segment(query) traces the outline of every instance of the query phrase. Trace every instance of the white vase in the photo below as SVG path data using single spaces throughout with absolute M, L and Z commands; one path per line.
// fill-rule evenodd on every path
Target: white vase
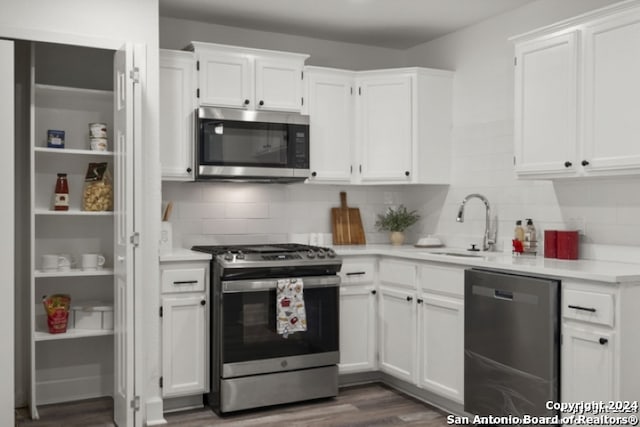
M 405 239 L 405 235 L 404 232 L 396 231 L 392 231 L 390 234 L 390 240 L 392 245 L 397 246 L 402 245 Z

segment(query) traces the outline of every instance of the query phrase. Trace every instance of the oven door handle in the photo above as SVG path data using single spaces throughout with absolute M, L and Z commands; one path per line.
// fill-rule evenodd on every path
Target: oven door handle
M 223 293 L 251 292 L 256 291 L 275 290 L 277 287 L 278 279 L 267 279 L 263 280 L 244 280 L 222 281 L 222 289 Z M 330 276 L 316 276 L 302 277 L 304 288 L 317 288 L 338 287 L 341 282 L 340 276 L 336 275 Z

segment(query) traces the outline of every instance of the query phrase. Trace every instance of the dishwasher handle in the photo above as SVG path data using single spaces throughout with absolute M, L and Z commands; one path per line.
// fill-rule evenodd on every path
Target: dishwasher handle
M 494 297 L 497 299 L 507 300 L 512 301 L 513 299 L 513 292 L 501 290 L 499 289 L 495 289 L 494 292 Z

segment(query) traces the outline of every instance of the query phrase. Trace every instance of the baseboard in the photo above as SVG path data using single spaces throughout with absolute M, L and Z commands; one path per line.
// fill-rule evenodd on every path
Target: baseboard
M 192 409 L 201 408 L 204 406 L 202 393 L 197 395 L 185 396 L 180 397 L 166 398 L 163 401 L 163 412 L 166 413 L 174 412 Z
M 113 389 L 113 374 L 102 376 L 81 377 L 66 379 L 60 379 L 40 382 L 36 383 L 36 387 L 37 405 L 42 405 L 81 400 L 100 397 L 112 397 Z

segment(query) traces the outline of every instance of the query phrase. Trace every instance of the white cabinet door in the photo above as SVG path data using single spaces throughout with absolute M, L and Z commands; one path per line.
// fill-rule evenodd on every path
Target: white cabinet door
M 300 111 L 302 107 L 302 78 L 303 60 L 288 60 L 281 58 L 267 58 L 257 57 L 255 60 L 255 109 L 286 111 Z
M 193 52 L 160 50 L 160 156 L 163 180 L 184 181 L 190 181 L 194 179 L 194 167 L 193 158 L 194 148 L 195 106 L 195 60 Z
M 640 170 L 640 145 L 638 141 L 640 128 L 640 66 L 640 10 L 618 14 L 596 24 L 587 26 L 584 34 L 585 54 L 585 126 L 583 162 L 586 172 Z
M 390 75 L 388 76 L 362 77 L 359 82 L 359 89 L 358 110 L 360 114 L 359 124 L 360 136 L 359 155 L 361 163 L 358 167 L 362 181 L 405 182 L 409 181 L 412 170 L 413 146 L 413 106 L 411 77 L 406 75 Z
M 200 104 L 237 108 L 254 108 L 255 102 L 253 95 L 254 91 L 253 84 L 252 59 L 245 54 L 220 51 L 201 50 L 197 54 L 199 71 L 198 75 L 200 94 Z
M 419 386 L 454 400 L 459 403 L 463 403 L 464 369 L 464 303 L 462 299 L 456 299 L 430 294 L 424 294 L 418 300 L 419 322 L 418 332 L 420 348 L 418 352 L 420 362 L 419 377 Z
M 208 313 L 205 293 L 188 294 L 162 297 L 163 318 L 162 323 L 162 362 L 163 396 L 168 397 L 195 394 L 205 392 L 208 375 L 207 359 L 208 349 Z
M 336 70 L 323 70 L 315 68 L 307 68 L 305 72 L 308 95 L 308 108 L 310 123 L 310 156 L 311 182 L 341 182 L 348 183 L 351 179 L 354 139 L 354 98 L 353 94 L 354 80 L 352 72 Z
M 380 286 L 379 295 L 379 352 L 380 356 L 379 365 L 381 370 L 397 378 L 415 384 L 415 373 L 416 307 L 414 293 Z
M 339 370 L 341 374 L 376 370 L 375 354 L 376 350 L 376 291 L 370 286 L 342 286 L 340 292 L 340 357 Z
M 596 401 L 607 401 L 617 399 L 615 375 L 616 371 L 614 364 L 615 358 L 614 352 L 615 344 L 615 336 L 613 332 L 587 327 L 582 328 L 564 323 L 562 327 L 561 373 L 561 394 L 563 402 Z
M 515 169 L 518 176 L 573 175 L 580 169 L 577 163 L 577 145 L 578 107 L 577 92 L 578 87 L 577 72 L 577 31 L 557 36 L 523 43 L 516 45 L 515 91 Z

